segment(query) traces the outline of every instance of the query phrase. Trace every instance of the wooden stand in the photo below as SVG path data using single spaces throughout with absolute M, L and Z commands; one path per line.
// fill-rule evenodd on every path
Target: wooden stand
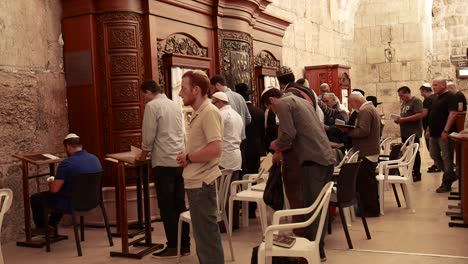
M 155 250 L 162 249 L 165 245 L 152 242 L 151 231 L 151 220 L 149 194 L 149 184 L 150 162 L 140 162 L 136 161 L 132 158 L 125 157 L 122 153 L 108 154 L 107 157 L 117 160 L 117 182 L 116 186 L 117 216 L 117 228 L 119 235 L 120 233 L 122 247 L 120 252 L 114 251 L 109 252 L 111 257 L 121 257 L 139 259 Z M 132 166 L 136 166 L 140 168 L 143 193 L 144 232 L 144 236 L 136 238 L 132 241 L 129 241 L 129 237 L 127 215 L 126 181 L 125 170 L 127 165 Z M 129 251 L 129 246 L 133 246 L 136 247 L 147 247 L 143 250 L 135 253 Z M 144 165 L 148 168 L 146 173 L 143 173 L 143 169 Z
M 24 218 L 25 224 L 25 241 L 18 241 L 17 246 L 27 247 L 40 248 L 46 245 L 45 239 L 36 240 L 32 240 L 33 237 L 31 227 L 31 218 L 29 198 L 30 197 L 29 190 L 29 179 L 36 179 L 37 188 L 39 192 L 39 183 L 38 178 L 46 176 L 55 176 L 55 165 L 61 162 L 64 159 L 52 159 L 42 156 L 43 152 L 37 152 L 33 153 L 16 154 L 12 156 L 22 161 L 22 171 L 23 193 Z M 68 239 L 68 237 L 66 236 L 56 234 L 56 235 L 52 237 L 50 242 L 53 243 L 62 240 Z M 49 165 L 49 173 L 38 174 L 39 167 L 45 165 Z M 29 164 L 35 165 L 37 174 L 33 175 L 29 175 Z
M 455 206 L 450 206 L 449 204 L 449 209 L 459 209 L 459 212 L 447 212 L 447 215 L 450 216 L 451 220 L 448 225 L 451 227 L 468 227 L 468 182 L 468 163 L 466 162 L 468 159 L 468 138 L 462 138 L 450 136 L 456 143 L 457 170 L 459 174 L 459 197 L 455 200 L 460 200 L 461 202 Z M 454 220 L 459 220 L 456 222 L 452 221 Z M 454 200 L 455 197 L 451 199 Z

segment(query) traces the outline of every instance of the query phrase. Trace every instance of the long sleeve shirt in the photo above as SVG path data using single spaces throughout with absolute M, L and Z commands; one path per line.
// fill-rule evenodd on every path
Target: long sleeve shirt
M 242 117 L 243 123 L 243 127 L 241 137 L 243 141 L 246 137 L 245 128 L 251 121 L 251 116 L 248 110 L 248 108 L 245 99 L 239 94 L 235 92 L 234 92 L 229 88 L 225 87 L 225 91 L 224 91 L 227 97 L 228 97 L 229 103 L 234 110 Z

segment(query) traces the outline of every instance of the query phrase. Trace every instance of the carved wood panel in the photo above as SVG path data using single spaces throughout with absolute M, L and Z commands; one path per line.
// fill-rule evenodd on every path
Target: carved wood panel
M 168 54 L 180 54 L 206 58 L 208 55 L 208 48 L 204 47 L 194 38 L 188 35 L 178 33 L 169 36 L 165 39 L 161 39 L 157 41 L 158 61 L 159 84 L 164 88 L 166 80 L 164 80 L 165 72 L 171 69 L 164 69 L 163 55 Z
M 130 146 L 133 146 L 140 147 L 142 139 L 140 134 L 129 134 L 127 135 L 120 135 L 116 136 L 115 145 L 116 151 L 121 152 L 129 151 L 130 150 Z
M 254 65 L 257 66 L 264 66 L 275 67 L 279 68 L 280 66 L 280 61 L 275 58 L 273 54 L 272 55 L 269 51 L 263 50 L 262 50 L 255 56 L 254 61 Z
M 220 48 L 219 53 L 219 64 L 221 69 L 221 73 L 226 78 L 227 86 L 233 89 L 237 83 L 245 83 L 254 90 L 255 86 L 252 81 L 254 77 L 254 64 L 252 50 L 253 45 L 252 38 L 249 34 L 242 32 L 221 30 L 217 33 L 219 34 L 218 43 Z
M 139 99 L 139 94 L 138 81 L 136 80 L 112 80 L 111 83 L 112 103 L 130 102 L 134 102 L 138 103 L 140 98 Z
M 105 152 L 110 153 L 120 151 L 129 147 L 130 141 L 123 141 L 119 138 L 122 134 L 135 133 L 135 130 L 141 138 L 141 123 L 143 108 L 143 99 L 139 91 L 139 83 L 143 80 L 144 74 L 144 36 L 142 19 L 140 14 L 129 12 L 112 12 L 103 14 L 97 16 L 97 25 L 99 64 L 100 75 L 102 81 L 101 88 L 101 95 L 103 119 L 104 141 Z

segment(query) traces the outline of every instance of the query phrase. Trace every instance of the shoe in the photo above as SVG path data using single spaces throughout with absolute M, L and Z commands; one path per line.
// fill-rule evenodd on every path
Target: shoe
M 421 175 L 415 176 L 414 174 L 413 177 L 413 182 L 417 182 L 421 181 Z
M 430 173 L 438 172 L 442 171 L 435 165 L 432 165 L 432 166 L 428 168 L 427 172 Z
M 438 193 L 442 193 L 449 192 L 451 191 L 451 187 L 449 186 L 445 186 L 441 185 L 436 191 Z
M 181 256 L 186 256 L 190 255 L 190 247 L 182 247 L 181 250 Z
M 320 261 L 323 262 L 327 261 L 327 258 L 324 251 L 320 251 Z
M 173 258 L 177 257 L 177 249 L 175 248 L 171 248 L 167 247 L 161 251 L 152 254 L 153 259 L 154 258 Z
M 52 237 L 54 236 L 56 228 L 52 227 L 54 226 L 47 225 L 49 226 L 41 227 L 37 227 L 31 230 L 32 235 L 35 236 L 45 236 L 47 232 Z

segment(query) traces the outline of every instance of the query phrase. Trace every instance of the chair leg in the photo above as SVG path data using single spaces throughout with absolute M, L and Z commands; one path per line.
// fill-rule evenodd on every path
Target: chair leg
M 74 231 L 75 240 L 78 253 L 78 256 L 82 256 L 82 252 L 81 247 L 79 236 L 78 228 L 75 217 L 76 216 L 72 215 L 72 223 Z
M 392 187 L 393 191 L 398 207 L 401 207 L 401 204 L 399 199 L 398 192 L 397 192 L 395 184 L 392 184 Z
M 384 184 L 385 186 L 384 181 L 380 181 L 378 182 L 379 186 L 379 196 L 380 210 L 380 214 L 383 215 L 384 215 Z
M 229 228 L 226 233 L 227 233 L 229 245 L 230 247 L 232 261 L 235 261 L 234 250 L 233 251 L 232 240 L 232 230 L 231 232 Z M 224 211 L 222 214 L 222 218 L 225 224 L 227 221 L 227 217 Z M 229 225 L 231 225 L 230 222 Z
M 366 233 L 367 239 L 371 239 L 371 235 L 369 230 L 368 227 L 367 222 L 365 216 L 365 212 L 363 206 L 362 207 L 362 202 L 358 194 L 357 193 L 357 198 L 359 209 L 361 213 L 361 217 L 364 228 Z
M 229 206 L 228 221 L 229 222 L 225 223 L 225 227 L 227 223 L 227 227 L 227 228 L 230 233 L 232 233 L 232 229 L 233 229 L 232 225 L 233 217 L 233 206 L 234 202 L 232 198 L 233 197 L 229 197 Z M 244 216 L 245 209 L 245 205 L 243 202 L 242 206 L 243 214 Z M 243 224 L 245 224 L 244 222 L 243 220 Z M 247 210 L 248 212 L 248 207 Z
M 327 231 L 329 235 L 332 234 L 332 230 L 331 221 L 332 217 L 331 212 L 331 205 L 329 205 L 328 208 L 329 220 L 327 222 Z
M 338 205 L 340 216 L 342 224 L 344 230 L 348 245 L 349 249 L 353 249 L 352 241 L 351 240 L 348 229 L 346 221 L 344 214 L 344 211 L 340 204 Z
M 410 193 L 408 189 L 408 185 L 406 184 L 401 184 L 401 187 L 403 191 L 405 197 L 405 201 L 408 209 L 412 209 L 412 204 L 411 197 Z M 411 211 L 414 212 L 414 209 Z
M 177 243 L 177 263 L 179 263 L 181 254 L 181 240 L 182 224 L 182 220 L 179 216 L 178 226 Z
M 104 206 L 102 202 L 100 202 L 101 211 L 103 216 L 106 230 L 109 243 L 111 247 L 113 246 L 113 242 L 111 233 L 110 226 L 108 220 L 107 214 Z
M 80 227 L 81 241 L 85 241 L 84 232 L 84 216 L 80 216 Z
M 266 229 L 268 225 L 267 218 L 266 204 L 262 200 L 260 201 L 261 200 L 257 201 L 258 206 L 260 210 L 260 217 L 262 229 L 262 233 L 264 234 Z

